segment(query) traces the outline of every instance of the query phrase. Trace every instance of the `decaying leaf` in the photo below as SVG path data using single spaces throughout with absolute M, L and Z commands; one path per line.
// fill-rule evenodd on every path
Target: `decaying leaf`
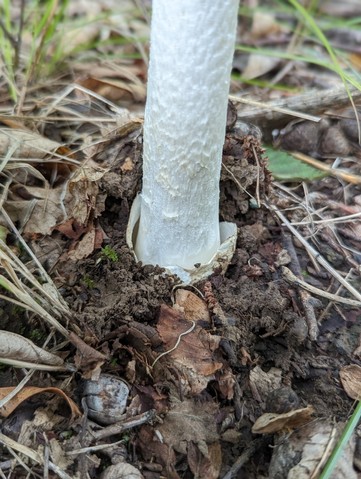
M 349 365 L 340 369 L 340 377 L 342 385 L 347 395 L 351 398 L 357 400 L 361 400 L 361 367 L 355 364 Z
M 145 460 L 160 464 L 163 466 L 165 472 L 164 476 L 168 479 L 180 479 L 180 477 L 177 473 L 175 468 L 176 460 L 174 449 L 164 442 L 159 434 L 155 433 L 154 428 L 147 425 L 141 427 L 136 437 L 136 444 L 140 449 Z
M 18 222 L 24 234 L 29 235 L 35 234 L 46 235 L 50 235 L 53 229 L 56 225 L 65 221 L 68 217 L 66 209 L 66 204 L 69 198 L 66 198 L 64 184 L 54 188 L 44 187 L 26 187 L 27 194 L 33 199 L 25 198 L 20 198 L 10 199 L 4 203 L 7 213 L 11 216 L 12 220 Z
M 100 373 L 100 369 L 106 358 L 103 354 L 97 351 L 93 348 L 87 344 L 75 334 L 71 332 L 69 335 L 69 339 L 72 343 L 77 349 L 75 357 L 75 366 L 83 372 L 83 377 L 87 379 L 98 380 Z
M 250 372 L 249 378 L 252 388 L 257 390 L 260 398 L 264 401 L 268 394 L 276 389 L 280 387 L 282 380 L 282 369 L 272 367 L 268 372 L 263 371 L 260 366 L 255 366 Z
M 164 419 L 163 424 L 158 429 L 164 442 L 171 448 L 179 453 L 187 455 L 188 463 L 195 477 L 201 477 L 215 479 L 219 477 L 222 460 L 221 449 L 218 440 L 219 439 L 216 426 L 215 417 L 218 411 L 218 405 L 211 400 L 201 404 L 192 399 L 183 401 L 174 401 L 170 410 Z
M 103 479 L 141 479 L 144 477 L 136 467 L 124 462 L 122 462 L 115 465 L 110 466 L 101 474 L 100 478 Z
M 79 409 L 72 399 L 67 396 L 61 389 L 53 387 L 48 387 L 42 388 L 29 386 L 22 389 L 2 407 L 0 409 L 0 415 L 3 417 L 7 417 L 23 402 L 35 395 L 43 393 L 51 393 L 56 394 L 64 398 L 68 405 L 71 411 L 72 418 L 78 417 L 82 415 Z M 0 399 L 3 399 L 15 389 L 14 387 L 5 387 L 0 389 Z
M 35 367 L 41 364 L 55 366 L 63 366 L 64 362 L 61 358 L 37 346 L 30 340 L 12 332 L 1 330 L 0 333 L 0 362 L 5 358 L 9 364 L 9 360 L 13 359 L 24 362 L 33 363 Z
M 184 289 L 177 289 L 176 294 L 176 304 L 182 309 L 187 320 L 192 321 L 203 321 L 209 324 L 210 318 L 210 314 L 206 302 L 200 298 L 192 292 Z
M 257 78 L 269 72 L 274 69 L 279 65 L 280 61 L 278 58 L 272 57 L 266 57 L 268 56 L 253 53 L 248 57 L 248 62 L 246 68 L 242 71 L 242 76 L 247 79 L 252 79 Z
M 329 419 L 321 420 L 313 421 L 295 431 L 287 437 L 286 441 L 284 437 L 280 437 L 273 451 L 270 467 L 268 473 L 270 478 L 289 479 L 314 479 L 318 478 L 338 440 L 344 424 L 335 424 Z M 331 477 L 334 479 L 357 479 L 357 474 L 353 466 L 353 458 L 355 446 L 355 439 L 353 436 L 345 448 L 335 468 Z
M 264 414 L 257 419 L 252 428 L 252 432 L 256 434 L 272 434 L 277 432 L 291 430 L 299 427 L 309 422 L 314 411 L 313 406 L 308 406 L 305 408 L 294 410 L 283 414 L 267 413 Z
M 12 157 L 17 158 L 37 159 L 39 158 L 43 158 L 50 153 L 55 151 L 62 145 L 54 141 L 50 140 L 43 136 L 31 131 L 26 130 L 4 129 L 4 128 L 0 130 L 0 155 L 5 156 L 10 151 L 12 151 Z
M 177 347 L 167 355 L 167 359 L 171 358 L 173 365 L 179 369 L 181 375 L 187 378 L 192 394 L 198 394 L 206 388 L 209 381 L 214 378 L 214 373 L 223 367 L 222 363 L 214 359 L 213 353 L 218 347 L 221 338 L 211 334 L 196 325 L 194 329 L 188 334 L 183 336 Z M 189 329 L 191 325 L 190 321 L 185 320 L 180 312 L 165 305 L 162 305 L 159 320 L 157 326 L 158 332 L 164 343 L 166 350 L 171 350 L 175 346 L 180 335 Z

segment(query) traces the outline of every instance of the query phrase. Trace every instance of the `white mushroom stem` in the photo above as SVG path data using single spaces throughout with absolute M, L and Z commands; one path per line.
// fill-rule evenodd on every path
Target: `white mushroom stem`
M 144 264 L 158 264 L 165 267 L 174 265 L 193 269 L 194 263 L 208 263 L 220 247 L 219 216 L 219 188 L 222 152 L 224 142 L 231 67 L 234 50 L 239 0 L 153 0 L 150 60 L 147 99 L 144 124 L 143 185 L 141 196 L 140 219 L 135 246 L 136 255 Z

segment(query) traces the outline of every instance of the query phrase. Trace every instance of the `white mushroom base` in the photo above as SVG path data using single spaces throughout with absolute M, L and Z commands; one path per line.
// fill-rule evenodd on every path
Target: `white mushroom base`
M 176 265 L 160 265 L 170 274 L 177 275 L 184 284 L 192 284 L 206 279 L 216 271 L 221 273 L 225 272 L 231 260 L 235 250 L 237 237 L 237 229 L 236 224 L 228 222 L 221 222 L 219 225 L 221 244 L 217 251 L 208 263 L 198 265 L 191 269 L 186 269 Z M 131 208 L 129 220 L 126 233 L 126 241 L 136 260 L 138 261 L 134 248 L 136 241 L 140 216 L 141 206 L 141 200 L 139 194 L 135 199 Z

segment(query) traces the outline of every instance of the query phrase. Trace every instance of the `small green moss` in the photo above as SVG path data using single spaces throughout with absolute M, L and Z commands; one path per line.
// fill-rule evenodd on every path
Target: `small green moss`
M 84 285 L 88 288 L 91 289 L 95 287 L 95 283 L 93 279 L 90 276 L 86 275 L 81 280 Z
M 105 246 L 105 247 L 101 249 L 101 255 L 105 258 L 111 261 L 112 262 L 117 262 L 119 259 L 118 255 L 115 250 L 108 245 Z

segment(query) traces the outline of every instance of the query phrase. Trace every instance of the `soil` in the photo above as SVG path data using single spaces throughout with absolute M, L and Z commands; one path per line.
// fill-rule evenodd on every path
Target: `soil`
M 240 477 L 254 478 L 271 477 L 288 477 L 286 465 L 282 474 L 270 474 L 269 470 L 274 444 L 291 432 L 286 427 L 279 431 L 261 436 L 252 433 L 252 427 L 258 417 L 267 412 L 281 414 L 305 408 L 310 404 L 314 409 L 313 418 L 334 418 L 338 423 L 347 419 L 352 403 L 340 385 L 339 372 L 343 365 L 360 362 L 353 355 L 360 338 L 359 311 L 347 307 L 326 309 L 328 300 L 315 300 L 311 308 L 316 318 L 323 317 L 317 339 L 310 340 L 309 324 L 299 288 L 285 281 L 281 269 L 284 264 L 294 271 L 308 272 L 308 281 L 323 289 L 329 286 L 329 276 L 317 274 L 312 261 L 284 230 L 267 204 L 281 201 L 272 189 L 270 178 L 257 134 L 244 136 L 236 126 L 227 134 L 224 150 L 222 178 L 220 220 L 235 221 L 239 229 L 236 251 L 224 277 L 215 271 L 209 282 L 203 282 L 188 290 L 203 296 L 211 287 L 213 306 L 208 302 L 210 321 L 202 327 L 213 336 L 222 338 L 216 356 L 232 379 L 233 386 L 225 392 L 216 374 L 200 394 L 182 390 L 182 379 L 166 359 L 158 362 L 159 368 L 153 371 L 150 365 L 158 355 L 166 350 L 159 331 L 159 322 L 164 306 L 172 307 L 175 290 L 179 285 L 178 278 L 165 275 L 162 269 L 137 263 L 124 240 L 130 205 L 141 188 L 141 161 L 142 135 L 139 125 L 125 135 L 102 143 L 93 158 L 97 164 L 109 169 L 98 184 L 105 197 L 105 209 L 97 221 L 106 235 L 106 243 L 117 256 L 113 257 L 96 252 L 87 259 L 72 261 L 62 254 L 53 268 L 53 275 L 73 313 L 73 319 L 84 341 L 108 356 L 101 372 L 127 379 L 131 387 L 129 407 L 139 400 L 138 412 L 143 413 L 150 409 L 156 409 L 156 418 L 148 424 L 127 431 L 127 439 L 121 451 L 121 457 L 141 470 L 145 478 Z M 175 401 L 192 404 L 192 413 L 200 417 L 206 412 L 211 423 L 202 439 L 183 438 L 183 424 L 174 425 L 185 442 L 163 450 L 156 440 L 163 423 L 163 436 L 168 412 L 174 409 Z M 73 463 L 73 472 L 86 469 L 90 477 L 97 477 L 117 454 L 113 453 L 93 452 L 93 461 Z M 77 391 L 82 379 L 75 374 L 68 386 L 69 391 Z M 111 443 L 124 437 L 124 433 L 111 435 Z M 210 467 L 218 462 L 218 476 Z M 218 460 L 211 453 L 213 447 L 217 448 Z M 58 241 L 61 235 L 54 232 L 54 241 Z M 196 473 L 195 458 L 201 465 Z M 81 397 L 73 395 L 80 403 Z

